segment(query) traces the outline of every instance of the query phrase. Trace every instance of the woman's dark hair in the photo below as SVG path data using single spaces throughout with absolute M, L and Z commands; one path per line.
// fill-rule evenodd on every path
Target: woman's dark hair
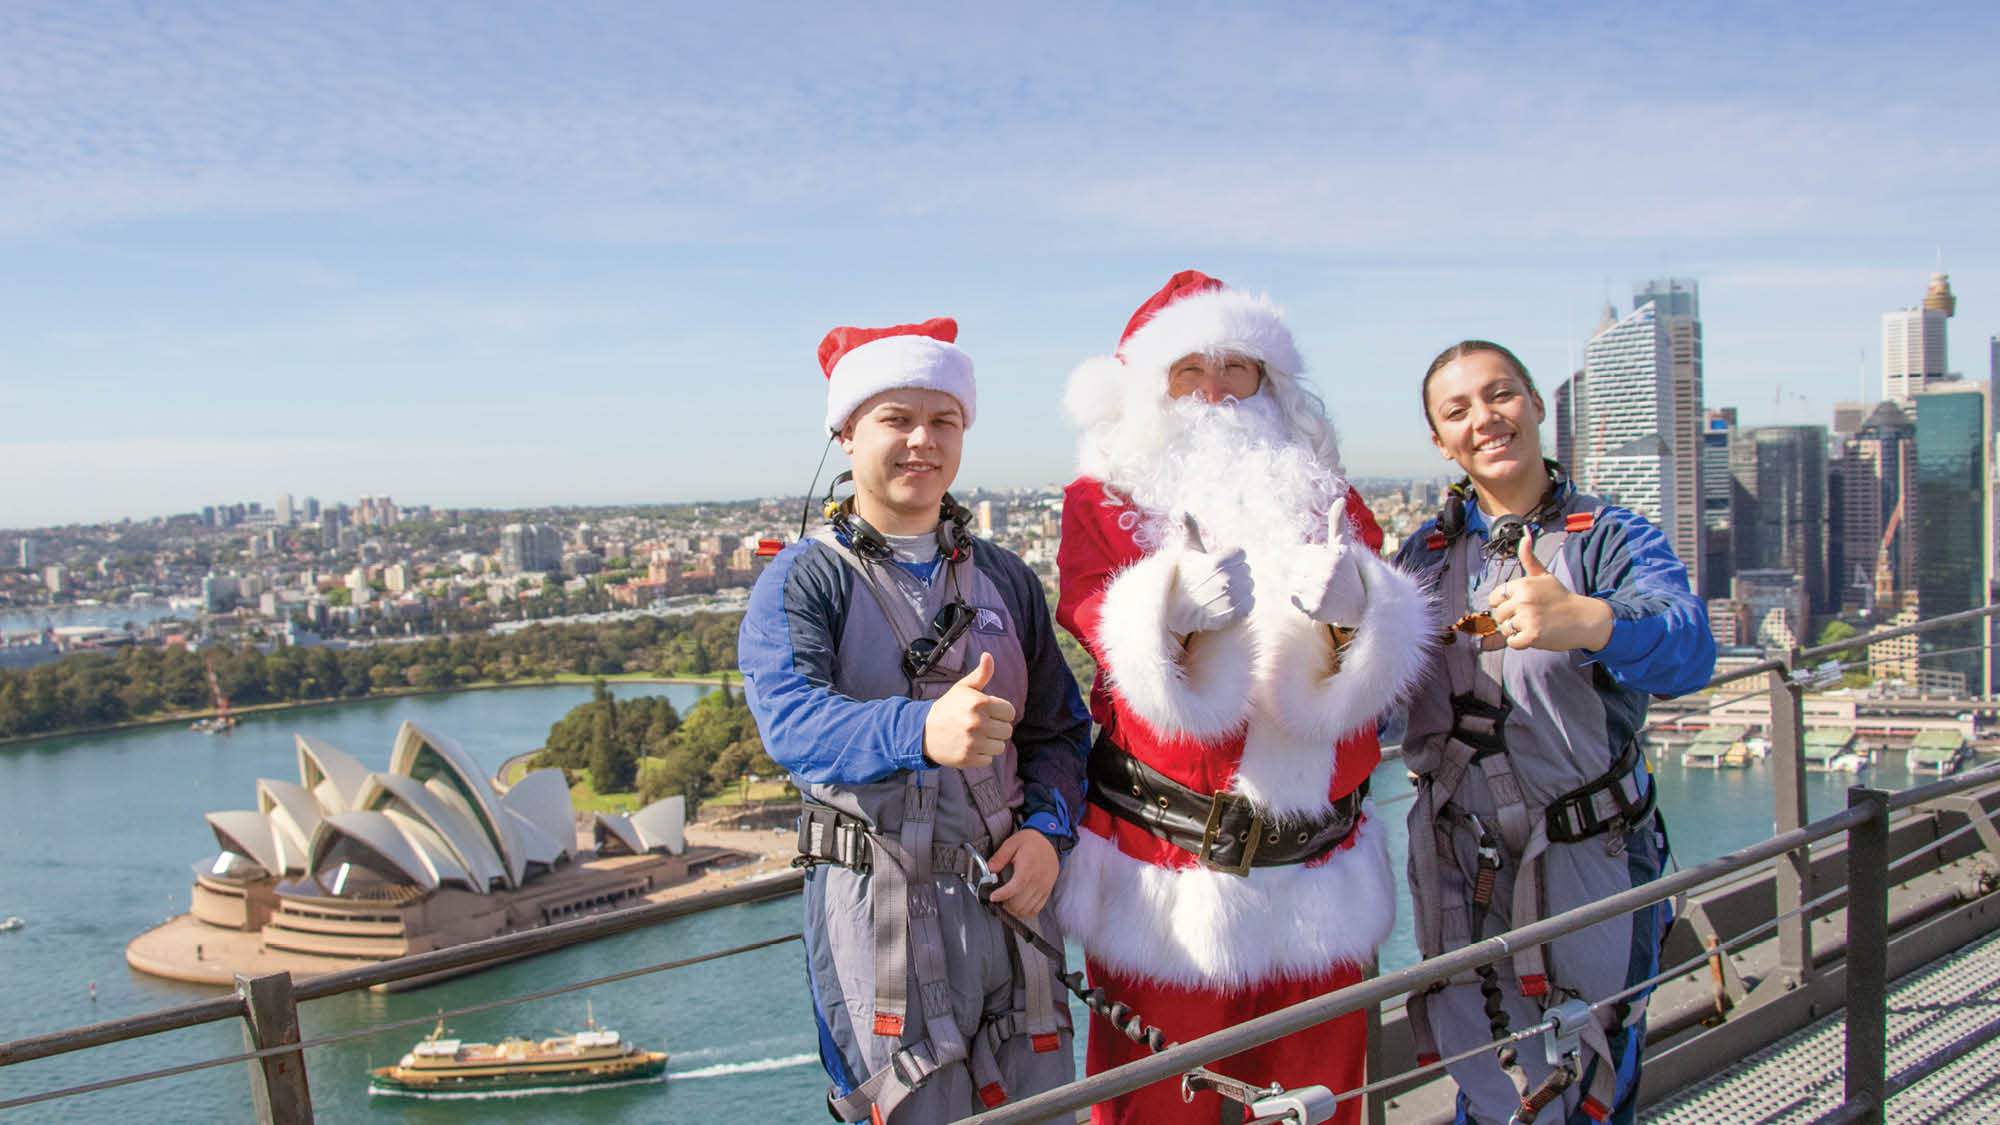
M 1428 409 L 1428 385 L 1434 375 L 1444 367 L 1468 355 L 1485 352 L 1498 356 L 1519 378 L 1530 395 L 1539 398 L 1539 393 L 1526 367 L 1518 357 L 1504 346 L 1486 340 L 1464 340 L 1447 348 L 1434 359 L 1425 373 L 1420 390 L 1420 405 L 1427 423 L 1435 434 L 1436 428 Z

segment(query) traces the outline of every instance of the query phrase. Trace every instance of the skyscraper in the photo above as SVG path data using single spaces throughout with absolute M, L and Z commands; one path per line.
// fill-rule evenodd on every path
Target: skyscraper
M 1673 434 L 1675 406 L 1671 379 L 1672 349 L 1668 333 L 1660 323 L 1653 303 L 1649 302 L 1600 330 L 1585 346 L 1585 372 L 1589 395 L 1576 450 L 1583 464 L 1579 476 L 1584 489 L 1641 514 L 1661 528 L 1689 568 L 1691 584 L 1696 582 L 1696 551 L 1673 538 L 1679 524 L 1675 466 L 1667 435 Z
M 1901 595 L 1912 588 L 1916 539 L 1913 515 L 1915 492 L 1914 428 L 1907 413 L 1893 402 L 1875 404 L 1840 443 L 1829 463 L 1829 594 L 1844 609 L 1878 612 L 1885 618 L 1899 610 Z
M 1736 494 L 1730 466 L 1730 448 L 1737 431 L 1737 410 L 1732 407 L 1706 410 L 1701 447 L 1701 493 L 1703 536 L 1700 595 L 1706 599 L 1728 597 L 1730 589 L 1730 578 L 1734 570 L 1734 541 Z
M 293 526 L 295 519 L 293 497 L 288 491 L 277 496 L 274 508 L 276 524 L 281 527 L 288 527 Z
M 1987 604 L 1991 577 L 1988 385 L 1985 381 L 1948 382 L 1915 395 L 1916 539 L 1923 546 L 1914 559 L 1918 611 L 1924 619 L 1962 611 Z M 1923 662 L 1927 670 L 1962 674 L 1968 690 L 1982 694 L 1988 690 L 1990 652 L 1983 647 L 1987 631 L 1979 621 L 1924 632 L 1920 650 L 1941 655 Z
M 1703 413 L 1704 402 L 1703 345 L 1698 283 L 1690 278 L 1655 279 L 1634 285 L 1634 308 L 1651 302 L 1658 322 L 1669 341 L 1670 365 L 1667 375 L 1670 387 L 1671 427 L 1665 430 L 1674 479 L 1675 506 L 1670 519 L 1661 526 L 1687 569 L 1691 587 L 1698 592 L 1704 588 L 1705 518 L 1702 483 L 1705 421 Z
M 1823 612 L 1829 609 L 1825 571 L 1826 458 L 1827 430 L 1820 426 L 1768 426 L 1742 429 L 1731 449 L 1731 474 L 1743 500 L 1737 514 L 1735 565 L 1737 570 L 1782 569 L 1801 577 L 1809 609 Z M 1794 625 L 1804 637 L 1804 622 Z
M 1576 459 L 1580 447 L 1577 434 L 1587 405 L 1586 373 L 1579 369 L 1554 390 L 1552 407 L 1554 427 L 1555 457 L 1571 475 L 1580 475 L 1582 467 Z
M 1926 295 L 1921 305 L 1885 313 L 1882 322 L 1883 397 L 1906 404 L 1911 397 L 1949 379 L 1946 321 L 1955 313 L 1955 298 L 1950 289 L 1947 274 L 1932 274 Z
M 529 524 L 508 524 L 502 530 L 500 540 L 501 568 L 503 573 L 510 575 L 526 572 L 552 572 L 561 568 L 563 542 L 560 534 L 553 526 L 543 523 Z

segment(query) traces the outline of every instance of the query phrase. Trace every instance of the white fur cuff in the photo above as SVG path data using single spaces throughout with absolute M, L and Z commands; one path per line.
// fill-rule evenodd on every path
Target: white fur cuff
M 1439 632 L 1433 609 L 1415 580 L 1373 554 L 1361 550 L 1356 556 L 1363 568 L 1367 592 L 1367 606 L 1350 644 L 1340 654 L 1338 672 L 1333 670 L 1331 641 L 1326 629 L 1287 604 L 1282 607 L 1283 621 L 1266 620 L 1259 633 L 1266 640 L 1259 659 L 1260 704 L 1305 740 L 1328 744 L 1373 723 L 1417 684 Z
M 1111 684 L 1133 714 L 1162 734 L 1216 739 L 1242 727 L 1249 709 L 1252 668 L 1252 644 L 1243 620 L 1221 630 L 1192 634 L 1185 648 L 1164 624 L 1167 602 L 1173 588 L 1180 550 L 1168 549 L 1138 561 L 1111 580 L 1102 599 L 1097 642 Z
M 1053 904 L 1065 932 L 1076 939 L 1090 956 L 1124 973 L 1183 987 L 1227 989 L 1278 979 L 1316 977 L 1336 967 L 1361 965 L 1388 936 L 1394 922 L 1395 892 L 1387 854 L 1386 829 L 1368 802 L 1354 842 L 1321 865 L 1254 868 L 1244 877 L 1198 867 L 1178 870 L 1159 867 L 1124 854 L 1108 839 L 1086 830 L 1065 862 Z

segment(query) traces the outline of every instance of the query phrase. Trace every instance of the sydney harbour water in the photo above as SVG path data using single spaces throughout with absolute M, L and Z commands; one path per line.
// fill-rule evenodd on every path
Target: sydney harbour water
M 0 748 L 0 917 L 20 915 L 27 927 L 0 937 L 0 1041 L 210 997 L 212 990 L 155 979 L 128 969 L 122 953 L 131 936 L 188 907 L 192 865 L 216 852 L 203 812 L 254 806 L 257 777 L 296 778 L 292 732 L 310 733 L 381 769 L 398 724 L 411 719 L 457 739 L 485 768 L 539 744 L 551 723 L 589 695 L 585 686 L 550 686 L 326 706 L 252 716 L 228 736 L 204 735 L 177 725 Z M 366 1069 L 394 1061 L 429 1028 L 411 1027 L 311 1050 L 306 1058 L 316 1112 L 323 1121 L 825 1121 L 800 948 L 791 943 L 719 961 L 455 1019 L 450 1024 L 464 1038 L 488 1040 L 579 1028 L 588 996 L 597 1019 L 644 1046 L 672 1053 L 666 1084 L 506 1101 L 422 1102 L 367 1094 Z M 799 902 L 790 900 L 718 910 L 406 994 L 349 994 L 307 1004 L 301 1012 L 307 1038 L 497 999 L 786 934 L 799 928 Z M 1771 833 L 1771 771 L 1763 763 L 1746 770 L 1688 770 L 1672 757 L 1658 767 L 1662 806 L 1681 862 L 1697 862 L 1766 837 Z M 249 1120 L 248 1083 L 241 1063 L 8 1112 L 7 1121 L 103 1120 L 130 1115 L 168 1123 Z M 241 1051 L 239 1026 L 231 1021 L 0 1070 L 0 1099 Z M 1808 775 L 1814 816 L 1843 807 L 1848 775 Z M 1382 963 L 1392 969 L 1413 961 L 1406 902 Z M 619 694 L 666 693 L 685 711 L 702 689 L 683 685 L 620 685 Z M 1399 763 L 1391 759 L 1375 777 L 1378 800 L 1408 792 Z M 1400 865 L 1402 803 L 1383 808 Z M 1897 765 L 1867 777 L 1871 784 L 1897 788 L 1910 782 Z

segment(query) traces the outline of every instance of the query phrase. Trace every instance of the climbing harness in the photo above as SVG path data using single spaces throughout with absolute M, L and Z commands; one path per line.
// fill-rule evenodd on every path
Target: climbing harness
M 1436 587 L 1446 620 L 1456 622 L 1443 636 L 1450 728 L 1408 756 L 1419 787 L 1412 823 L 1432 825 L 1431 846 L 1411 846 L 1420 945 L 1427 950 L 1458 948 L 1484 939 L 1488 917 L 1496 917 L 1504 930 L 1521 928 L 1544 915 L 1543 856 L 1551 844 L 1571 844 L 1603 835 L 1612 854 L 1623 847 L 1626 832 L 1646 822 L 1655 802 L 1636 737 L 1621 748 L 1605 773 L 1538 806 L 1518 775 L 1507 745 L 1507 729 L 1516 705 L 1502 687 L 1505 664 L 1512 654 L 1487 613 L 1471 612 L 1474 589 L 1506 577 L 1529 521 L 1496 518 L 1485 545 L 1463 535 L 1465 498 L 1456 496 L 1451 532 L 1433 535 L 1426 547 L 1447 552 Z M 1610 1101 L 1617 1076 L 1604 1025 L 1577 999 L 1557 1001 L 1564 991 L 1549 979 L 1544 946 L 1517 948 L 1510 955 L 1521 996 L 1535 1001 L 1564 1027 L 1575 1021 L 1569 1005 L 1578 1004 L 1591 1027 L 1567 1034 L 1598 1057 L 1587 1104 Z M 1597 515 L 1589 506 L 1564 513 L 1571 497 L 1552 468 L 1550 489 L 1531 519 L 1543 529 L 1533 544 L 1545 567 L 1560 555 L 1569 536 L 1591 530 Z M 1525 1096 L 1517 1121 L 1528 1122 L 1585 1074 L 1571 1045 L 1545 1081 Z M 1495 966 L 1487 963 L 1474 972 L 1493 1039 L 1509 1038 L 1505 998 Z M 1421 1061 L 1434 1061 L 1439 1054 L 1427 1000 L 1446 986 L 1442 982 L 1408 1005 Z M 1461 786 L 1477 770 L 1493 802 L 1492 812 L 1476 816 L 1458 802 Z M 1443 893 L 1444 865 L 1455 867 L 1470 891 L 1469 901 Z M 1511 909 L 1504 918 L 1493 914 L 1503 868 L 1511 867 Z M 1512 1045 L 1497 1050 L 1501 1066 L 1512 1070 L 1517 1060 Z M 1472 840 L 1472 870 L 1465 870 L 1459 840 Z M 1616 1028 L 1630 1012 L 1606 1014 Z
M 1006 926 L 1056 964 L 1059 981 L 1092 1012 L 1104 1017 L 1130 1039 L 1156 1054 L 1172 1046 L 1160 1028 L 1149 1025 L 1125 1003 L 1110 1001 L 1103 987 L 1089 987 L 1083 972 L 1067 969 L 1064 952 L 1047 941 L 1028 924 L 992 901 L 992 894 L 1002 883 L 983 858 L 968 845 L 965 880 L 977 897 Z M 1294 1121 L 1299 1125 L 1318 1125 L 1331 1119 L 1337 1108 L 1337 1097 L 1323 1085 L 1287 1089 L 1277 1084 L 1258 1088 L 1203 1067 L 1197 1067 L 1182 1075 L 1182 1101 L 1191 1103 L 1197 1091 L 1208 1090 L 1245 1107 L 1251 1121 Z

